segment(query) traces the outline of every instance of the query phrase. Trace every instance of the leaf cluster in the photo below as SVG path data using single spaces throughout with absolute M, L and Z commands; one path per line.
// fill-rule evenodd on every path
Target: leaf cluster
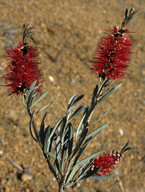
M 32 108 L 46 96 L 49 92 L 46 92 L 36 99 L 36 95 L 35 91 L 38 87 L 37 88 L 35 80 L 23 95 L 23 103 L 27 109 L 28 113 L 30 117 L 30 122 L 29 126 L 30 132 L 34 140 L 38 142 L 42 150 L 47 162 L 50 169 L 56 178 L 59 184 L 65 186 L 66 188 L 70 186 L 74 186 L 79 180 L 83 179 L 90 178 L 100 170 L 100 167 L 91 170 L 92 160 L 97 156 L 104 152 L 104 150 L 97 152 L 86 157 L 82 160 L 82 155 L 84 151 L 90 142 L 102 131 L 107 127 L 107 123 L 103 124 L 92 131 L 88 128 L 93 125 L 101 119 L 100 117 L 96 122 L 90 123 L 90 120 L 94 110 L 97 105 L 107 98 L 117 89 L 122 85 L 120 84 L 110 89 L 105 93 L 103 93 L 103 89 L 108 85 L 109 79 L 105 79 L 100 87 L 96 86 L 93 92 L 90 106 L 82 106 L 82 100 L 84 95 L 77 96 L 77 94 L 73 95 L 69 100 L 66 112 L 58 121 L 52 128 L 50 125 L 45 126 L 45 120 L 47 116 L 47 111 L 43 116 L 39 130 L 36 126 L 35 121 L 35 116 L 41 111 L 48 107 L 52 102 L 49 103 L 37 111 L 32 111 Z M 79 116 L 81 116 L 81 119 L 77 127 L 73 127 L 73 120 Z M 96 177 L 96 179 L 101 180 L 107 177 Z M 109 111 L 107 111 L 102 118 L 106 115 Z
M 32 38 L 33 34 L 33 27 L 28 24 L 26 25 L 27 24 L 23 24 L 22 31 L 22 41 L 24 44 L 26 40 L 30 38 Z
M 135 6 L 134 3 L 130 9 L 127 8 L 125 11 L 125 16 L 121 26 L 121 30 L 122 29 L 127 25 L 133 22 L 137 17 L 137 14 L 141 11 L 139 10 L 135 10 L 134 7 Z

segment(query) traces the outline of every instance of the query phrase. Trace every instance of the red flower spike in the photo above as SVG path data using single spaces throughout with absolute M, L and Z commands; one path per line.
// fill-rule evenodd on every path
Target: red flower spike
M 107 153 L 105 153 L 101 155 L 100 156 L 95 158 L 92 164 L 92 169 L 91 167 L 92 171 L 94 168 L 101 167 L 100 171 L 95 175 L 98 176 L 102 176 L 107 174 L 110 173 L 111 169 L 113 169 L 117 163 L 119 163 L 123 154 L 119 152 L 115 152 L 114 149 L 111 154 Z
M 126 70 L 128 67 L 129 62 L 130 58 L 131 51 L 131 47 L 133 43 L 131 39 L 125 34 L 130 32 L 126 29 L 127 30 L 120 29 L 120 30 L 116 27 L 115 27 L 112 29 L 107 31 L 106 35 L 107 36 L 102 38 L 100 43 L 99 44 L 94 57 L 93 62 L 92 60 L 93 66 L 92 71 L 94 72 L 104 79 L 105 79 L 105 77 L 109 78 L 114 79 L 114 80 L 122 77 L 126 74 Z
M 16 48 L 8 49 L 7 56 L 8 60 L 9 58 L 10 60 L 5 77 L 8 89 L 10 90 L 11 94 L 15 94 L 14 93 L 18 94 L 22 92 L 28 87 L 32 84 L 33 81 L 37 80 L 37 86 L 40 82 L 40 72 L 38 68 L 39 63 L 38 58 L 38 53 L 37 49 L 33 47 L 28 45 L 28 43 L 19 43 L 18 47 Z M 39 89 L 39 88 L 36 91 L 36 93 Z

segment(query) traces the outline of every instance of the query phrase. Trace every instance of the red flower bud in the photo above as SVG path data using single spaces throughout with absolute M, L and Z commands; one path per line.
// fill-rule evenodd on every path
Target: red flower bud
M 99 167 L 101 167 L 100 171 L 95 175 L 98 176 L 102 176 L 106 174 L 110 173 L 111 169 L 113 169 L 116 164 L 119 163 L 122 156 L 122 153 L 113 151 L 112 152 L 111 154 L 107 153 L 105 153 L 101 155 L 100 156 L 95 158 L 92 164 L 92 169 Z

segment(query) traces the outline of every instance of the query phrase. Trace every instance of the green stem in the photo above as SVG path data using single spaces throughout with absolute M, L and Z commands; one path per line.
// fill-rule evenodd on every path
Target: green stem
M 102 93 L 103 89 L 107 84 L 109 80 L 109 78 L 108 78 L 104 80 L 99 89 L 96 95 L 96 101 L 92 103 L 88 111 L 88 115 L 87 113 L 85 120 L 84 118 L 84 123 L 89 123 L 90 120 L 94 110 L 98 102 L 98 100 L 100 96 Z

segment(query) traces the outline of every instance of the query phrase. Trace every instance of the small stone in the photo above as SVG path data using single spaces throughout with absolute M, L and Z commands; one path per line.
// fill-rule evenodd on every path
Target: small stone
M 145 75 L 145 69 L 143 70 L 142 71 L 143 75 Z
M 123 131 L 120 127 L 119 131 L 121 136 L 125 133 Z
M 4 153 L 4 151 L 2 150 L 0 150 L 0 158 Z
M 48 77 L 51 82 L 54 82 L 54 78 L 53 77 L 49 75 Z
M 32 180 L 32 175 L 28 174 L 29 173 L 24 173 L 23 175 L 22 173 L 21 180 L 25 182 L 28 181 Z

